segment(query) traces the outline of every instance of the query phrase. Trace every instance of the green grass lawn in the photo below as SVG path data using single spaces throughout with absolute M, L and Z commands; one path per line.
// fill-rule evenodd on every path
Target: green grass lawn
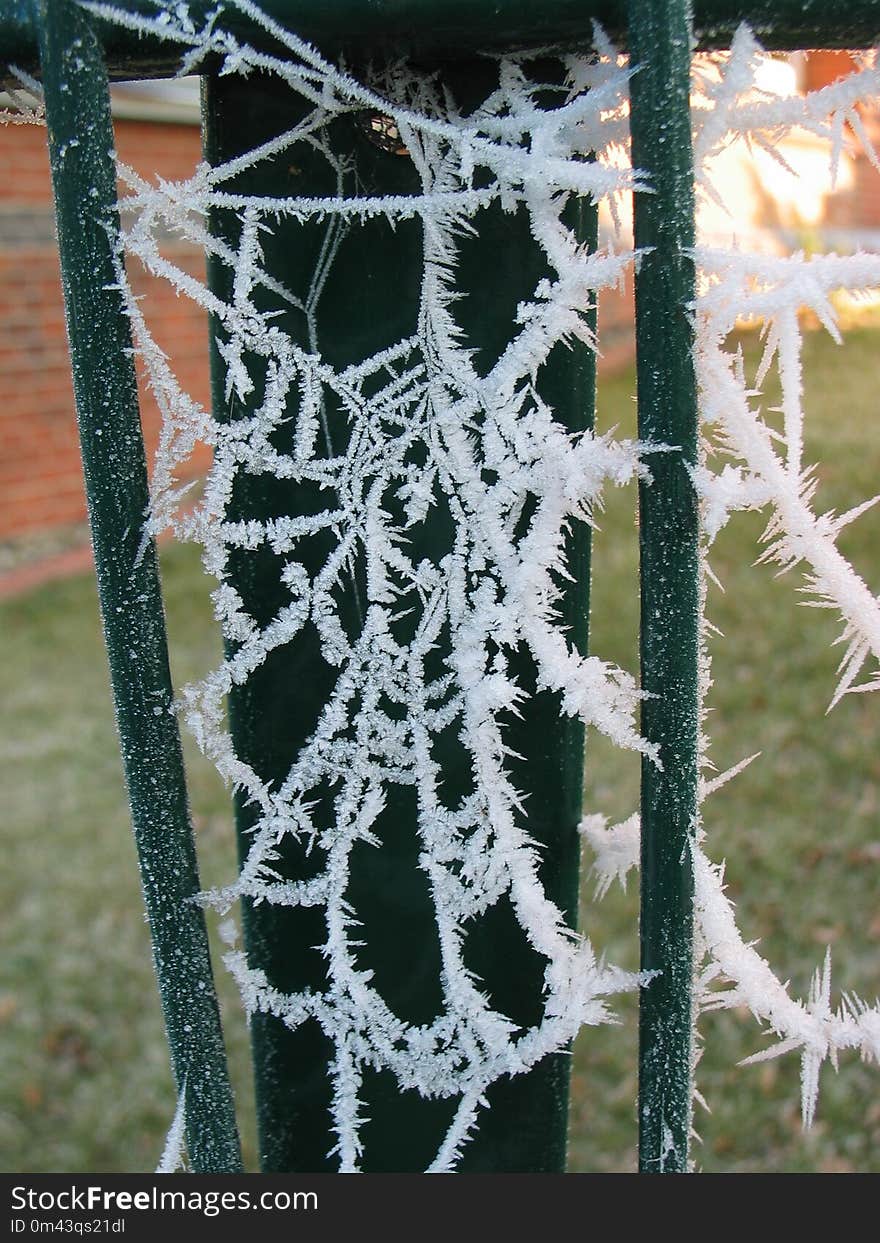
M 174 1105 L 131 841 L 92 580 L 82 577 L 54 584 L 0 607 L 5 656 L 0 669 L 3 866 L 0 895 L 4 930 L 0 1006 L 0 1165 L 4 1170 L 127 1171 L 154 1167 Z M 878 980 L 880 835 L 880 696 L 851 696 L 825 716 L 835 682 L 837 628 L 830 614 L 798 608 L 797 579 L 752 566 L 761 520 L 746 514 L 735 518 L 717 541 L 710 561 L 727 592 L 710 591 L 710 616 L 727 637 L 714 642 L 713 755 L 719 770 L 760 749 L 763 757 L 706 806 L 710 854 L 728 860 L 727 878 L 746 932 L 800 995 L 829 943 L 833 947 L 835 984 L 874 999 Z M 738 1069 L 735 1062 L 767 1043 L 748 1013 L 707 1016 L 698 1082 L 713 1112 L 698 1114 L 695 1160 L 705 1170 L 876 1170 L 880 1165 L 879 1070 L 847 1057 L 838 1076 L 825 1067 L 817 1122 L 809 1136 L 800 1131 L 796 1058 Z M 807 346 L 808 460 L 822 460 L 819 504 L 844 509 L 877 490 L 876 380 L 880 380 L 880 335 L 856 331 L 840 351 L 825 336 L 810 335 Z M 572 1170 L 634 1169 L 636 1039 L 634 1002 L 620 1004 L 621 1027 L 584 1031 L 575 1050 L 571 1134 Z M 636 537 L 633 488 L 610 495 L 594 548 L 594 651 L 635 670 L 637 635 Z M 207 672 L 220 653 L 197 560 L 189 548 L 164 553 L 164 579 L 177 684 Z M 188 770 L 205 884 L 227 878 L 235 865 L 226 793 L 206 763 L 187 745 Z M 596 738 L 590 738 L 585 806 L 612 816 L 626 816 L 637 803 L 637 763 Z M 628 966 L 636 966 L 636 885 L 593 906 L 587 881 L 581 922 L 599 948 Z M 248 1161 L 254 1163 L 245 1030 L 232 986 L 220 982 Z M 880 586 L 880 512 L 874 510 L 847 531 L 842 545 L 876 591 Z M 628 373 L 602 383 L 599 424 L 631 431 L 633 376 Z

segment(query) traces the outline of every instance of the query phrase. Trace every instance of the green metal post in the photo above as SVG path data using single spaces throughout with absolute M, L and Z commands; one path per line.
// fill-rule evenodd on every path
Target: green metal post
M 651 457 L 652 482 L 640 487 L 641 607 L 641 652 L 643 688 L 650 696 L 643 705 L 642 728 L 647 739 L 658 746 L 662 767 L 644 760 L 642 778 L 642 888 L 640 933 L 643 971 L 658 972 L 643 989 L 640 1016 L 639 1168 L 649 1173 L 686 1171 L 691 1114 L 693 879 L 690 847 L 696 824 L 698 709 L 698 528 L 696 499 L 688 467 L 697 460 L 697 422 L 692 323 L 689 308 L 694 298 L 694 266 L 689 250 L 694 240 L 693 168 L 689 102 L 691 43 L 687 0 L 630 0 L 630 44 L 632 63 L 638 67 L 631 84 L 633 165 L 646 172 L 653 193 L 635 194 L 635 245 L 646 252 L 636 278 L 637 377 L 640 438 L 675 449 Z
M 74 0 L 41 0 L 39 11 L 40 47 L 63 284 L 83 461 L 103 624 L 154 958 L 178 1091 L 185 1087 L 187 1145 L 192 1166 L 196 1172 L 238 1172 L 242 1166 L 203 915 L 192 899 L 200 888 L 168 662 L 164 617 L 154 543 L 140 547 L 148 493 L 130 334 L 113 267 L 113 247 L 118 228 L 112 130 L 106 73 L 90 19 Z
M 441 999 L 439 946 L 427 888 L 419 870 L 415 799 L 410 787 L 391 787 L 387 807 L 375 827 L 383 848 L 362 852 L 351 880 L 350 899 L 364 922 L 371 970 L 390 1007 L 409 1022 L 429 1022 Z M 375 219 L 349 230 L 325 282 L 317 314 L 318 346 L 335 367 L 350 364 L 415 331 L 423 246 L 418 222 Z M 314 1024 L 291 1032 L 272 1016 L 254 1015 L 252 1025 L 262 1164 L 267 1172 L 331 1170 L 329 1043 Z M 554 901 L 576 920 L 583 735 L 581 727 L 561 718 L 557 696 L 540 692 L 527 707 L 509 745 L 526 757 L 513 776 L 526 795 L 529 831 L 544 845 L 542 881 Z M 323 662 L 317 635 L 304 631 L 233 692 L 229 715 L 238 753 L 268 781 L 279 782 L 307 738 L 337 674 Z M 569 1056 L 559 1053 L 525 1075 L 494 1084 L 478 1132 L 464 1150 L 462 1170 L 562 1170 L 565 1159 Z M 517 303 L 545 272 L 525 219 L 494 210 L 481 214 L 479 243 L 462 241 L 460 284 L 469 294 L 456 308 L 468 335 L 488 363 L 506 338 Z M 364 1168 L 368 1171 L 417 1171 L 429 1165 L 453 1116 L 455 1102 L 425 1100 L 399 1089 L 390 1073 L 367 1072 L 361 1095 L 366 1117 Z M 288 87 L 229 76 L 206 81 L 206 154 L 212 165 L 230 159 L 292 126 L 298 117 Z M 543 962 L 525 943 L 508 902 L 488 914 L 468 939 L 469 966 L 486 984 L 496 1005 L 523 1025 L 536 1023 L 541 1013 Z M 327 935 L 320 911 L 245 904 L 245 934 L 251 958 L 280 990 L 325 987 L 324 960 L 316 949 Z M 364 194 L 419 193 L 412 161 L 373 146 L 347 116 L 333 123 L 329 139 L 337 156 L 350 160 Z M 334 194 L 336 177 L 308 145 L 303 145 L 235 178 L 237 192 L 263 195 Z M 559 348 L 539 379 L 542 393 L 573 430 L 592 424 L 594 361 L 591 351 Z M 292 293 L 305 297 L 327 225 L 282 219 L 261 241 L 268 268 Z M 306 513 L 327 506 L 326 496 L 266 476 L 238 479 L 230 518 Z M 266 620 L 285 602 L 276 556 L 247 552 L 235 566 L 235 585 L 251 614 Z M 568 584 L 563 606 L 576 643 L 584 651 L 587 637 L 588 533 L 581 523 L 568 548 L 577 581 Z M 488 87 L 491 66 L 467 62 L 442 67 L 443 81 L 465 105 Z M 470 762 L 455 735 L 442 744 L 444 788 L 450 795 L 470 789 Z M 449 550 L 449 519 L 440 514 L 410 553 L 436 559 Z M 220 418 L 247 416 L 250 407 L 225 401 L 222 363 L 214 352 L 215 411 Z M 234 247 L 241 226 L 232 213 L 217 212 L 211 226 Z M 291 879 L 315 864 L 293 850 L 273 867 Z M 232 274 L 215 262 L 209 276 L 215 292 L 228 299 Z M 314 540 L 303 555 L 310 573 L 322 564 L 331 546 Z M 300 312 L 283 310 L 276 323 L 304 342 Z M 241 803 L 237 815 L 243 851 L 255 810 Z M 344 448 L 346 419 L 331 409 L 335 453 Z M 595 238 L 596 209 L 585 207 L 584 228 Z M 524 684 L 534 686 L 534 673 L 525 654 L 520 669 Z M 346 624 L 358 625 L 353 590 Z

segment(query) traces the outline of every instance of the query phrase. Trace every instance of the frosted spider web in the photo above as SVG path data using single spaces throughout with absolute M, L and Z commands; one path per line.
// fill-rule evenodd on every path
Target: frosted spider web
M 264 72 L 313 106 L 288 134 L 183 182 L 150 184 L 122 166 L 124 220 L 118 251 L 118 279 L 164 420 L 146 535 L 168 529 L 202 546 L 218 620 L 235 653 L 180 697 L 184 720 L 221 775 L 259 809 L 249 850 L 236 882 L 203 896 L 223 913 L 239 898 L 324 911 L 326 987 L 284 994 L 234 945 L 226 958 L 249 1011 L 276 1014 L 291 1030 L 314 1021 L 333 1043 L 331 1122 L 340 1171 L 360 1168 L 363 1118 L 360 1094 L 365 1067 L 392 1071 L 402 1089 L 457 1102 L 453 1121 L 429 1168 L 453 1170 L 495 1080 L 527 1071 L 569 1043 L 581 1026 L 610 1020 L 607 998 L 642 981 L 600 959 L 545 894 L 509 765 L 504 721 L 524 698 L 510 656 L 522 644 L 534 660 L 538 688 L 558 693 L 562 711 L 659 763 L 633 723 L 641 694 L 631 676 L 607 662 L 577 654 L 556 615 L 569 525 L 589 522 L 606 486 L 649 475 L 652 447 L 564 429 L 535 389 L 535 376 L 555 345 L 576 338 L 596 348 L 585 317 L 598 290 L 618 284 L 636 257 L 626 248 L 587 250 L 564 221 L 564 208 L 577 195 L 615 209 L 640 180 L 627 164 L 627 64 L 596 30 L 594 56 L 561 56 L 566 85 L 531 80 L 526 60 L 497 59 L 497 84 L 480 106 L 464 114 L 437 80 L 401 65 L 360 82 L 243 0 L 234 0 L 196 28 L 184 5 L 158 5 L 152 18 L 91 4 L 92 12 L 179 44 L 182 74 L 219 55 L 223 73 Z M 865 507 L 839 517 L 811 511 L 812 479 L 803 466 L 799 310 L 806 305 L 836 334 L 830 290 L 880 286 L 880 257 L 868 255 L 778 259 L 700 250 L 696 353 L 705 446 L 693 480 L 701 498 L 705 547 L 737 508 L 769 508 L 766 556 L 785 567 L 803 566 L 806 590 L 843 617 L 846 652 L 835 697 L 879 682 L 855 683 L 866 660 L 880 656 L 879 602 L 835 547 L 836 534 Z M 699 1008 L 745 1004 L 780 1037 L 775 1052 L 802 1053 L 804 1121 L 813 1120 L 820 1062 L 849 1047 L 880 1057 L 880 1009 L 846 995 L 833 1010 L 827 960 L 807 1000 L 797 1001 L 741 935 L 699 827 L 694 845 Z M 428 879 L 441 951 L 442 1009 L 430 1024 L 408 1024 L 390 1009 L 359 952 L 357 916 L 347 897 L 354 845 L 382 848 L 374 827 L 394 783 L 417 792 L 420 867 Z M 421 222 L 424 250 L 418 318 L 407 338 L 346 368 L 333 368 L 322 353 L 315 313 L 342 231 L 374 216 Z M 878 95 L 880 75 L 871 61 L 850 78 L 804 99 L 756 99 L 753 87 L 761 51 L 744 28 L 730 51 L 695 81 L 694 131 L 698 184 L 711 195 L 710 158 L 734 137 L 769 144 L 793 124 L 842 142 L 846 126 L 864 138 L 855 102 Z M 337 678 L 316 729 L 276 788 L 236 754 L 225 720 L 226 696 L 309 624 Z M 520 305 L 507 343 L 486 373 L 479 373 L 454 315 L 459 237 L 479 226 L 479 211 L 495 203 L 524 213 L 551 272 Z M 182 389 L 150 333 L 124 273 L 123 258 L 135 259 L 217 317 L 229 401 L 264 394 L 246 418 L 218 422 Z M 463 959 L 465 933 L 505 896 L 545 968 L 542 1018 L 524 1030 L 492 1006 Z M 325 133 L 335 117 L 366 111 L 383 117 L 418 169 L 421 193 L 394 197 L 355 195 Z M 301 142 L 321 153 L 338 177 L 336 196 L 269 199 L 229 189 L 237 173 Z M 326 222 L 325 241 L 309 293 L 299 301 L 265 269 L 262 248 L 276 218 Z M 237 478 L 262 474 L 322 488 L 328 507 L 306 517 L 229 521 L 228 506 Z M 726 336 L 745 313 L 761 314 L 768 328 L 764 371 L 776 360 L 784 389 L 784 441 L 775 440 Z M 290 599 L 268 624 L 258 624 L 231 582 L 231 558 L 267 547 L 286 560 L 281 576 Z M 600 816 L 583 821 L 602 891 L 638 862 L 638 817 L 610 828 Z M 232 273 L 227 301 L 164 258 L 158 238 L 168 229 L 201 246 Z M 474 792 L 447 806 L 432 745 L 453 725 L 471 757 Z M 454 545 L 438 562 L 408 556 L 408 537 L 442 502 L 454 519 Z M 360 630 L 353 636 L 340 620 L 337 596 L 357 555 L 367 564 Z M 177 477 L 199 439 L 215 453 L 204 496 L 188 510 Z M 258 303 L 262 289 L 298 306 L 309 326 L 309 348 L 298 345 Z M 223 11 L 246 13 L 278 43 L 278 57 L 245 46 L 223 27 Z M 312 853 L 322 864 L 306 881 L 285 881 L 274 868 L 282 845 Z M 333 533 L 335 549 L 317 573 L 307 570 L 298 550 L 316 531 Z M 241 237 L 234 247 L 208 232 L 208 215 L 218 208 L 238 213 Z M 346 449 L 334 454 L 328 394 L 347 419 Z M 398 600 L 415 594 L 420 602 L 406 642 L 400 638 Z M 333 790 L 333 824 L 322 827 L 312 813 L 317 790 Z M 445 632 L 451 653 L 441 674 L 430 672 L 429 655 Z M 284 420 L 292 420 L 291 449 L 279 452 L 272 438 Z M 702 801 L 749 761 L 700 786 Z M 703 697 L 711 684 L 704 642 Z M 719 471 L 710 468 L 717 453 L 732 459 Z

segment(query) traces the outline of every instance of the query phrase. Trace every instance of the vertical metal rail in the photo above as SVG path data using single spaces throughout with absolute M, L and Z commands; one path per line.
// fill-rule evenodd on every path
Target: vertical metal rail
M 692 1087 L 692 984 L 693 878 L 690 846 L 696 821 L 698 710 L 698 533 L 696 500 L 688 468 L 697 458 L 697 423 L 692 324 L 688 308 L 694 297 L 694 266 L 688 251 L 694 240 L 693 164 L 689 101 L 691 43 L 688 0 L 630 0 L 630 54 L 638 70 L 631 81 L 633 166 L 648 173 L 652 192 L 635 195 L 635 245 L 646 251 L 636 281 L 637 378 L 640 438 L 676 448 L 651 458 L 652 483 L 640 487 L 641 653 L 643 687 L 650 696 L 643 705 L 642 726 L 646 738 L 659 746 L 662 768 L 644 761 L 642 777 L 642 841 L 641 960 L 643 970 L 658 973 L 642 991 L 640 1017 L 639 1156 L 643 1172 L 681 1172 L 687 1169 Z
M 39 7 L 40 47 L 62 276 L 82 454 L 105 639 L 156 971 L 178 1091 L 185 1087 L 188 1152 L 195 1172 L 238 1172 L 241 1159 L 203 913 L 191 900 L 200 887 L 186 793 L 182 755 L 175 717 L 155 547 L 152 542 L 139 554 L 148 491 L 129 329 L 111 260 L 118 227 L 112 129 L 105 66 L 88 17 L 73 0 L 41 0 Z
M 410 1022 L 428 1023 L 442 1002 L 436 925 L 418 866 L 417 808 L 408 787 L 392 787 L 376 828 L 383 849 L 362 854 L 351 874 L 350 897 L 364 923 L 370 965 L 392 1010 Z M 412 332 L 418 313 L 423 242 L 417 221 L 372 221 L 349 231 L 324 286 L 317 315 L 319 342 L 335 366 L 347 365 Z M 257 1014 L 251 1021 L 262 1168 L 266 1173 L 332 1170 L 328 1064 L 333 1046 L 313 1024 L 291 1031 L 274 1016 Z M 514 783 L 525 794 L 529 833 L 542 844 L 542 882 L 573 925 L 576 920 L 584 729 L 561 715 L 558 696 L 541 691 L 530 700 L 507 738 L 512 750 L 528 758 L 514 768 Z M 308 736 L 337 674 L 323 662 L 317 635 L 306 630 L 276 652 L 230 697 L 230 719 L 237 750 L 267 781 L 280 782 Z M 461 1171 L 561 1171 L 565 1164 L 570 1056 L 560 1052 L 524 1074 L 492 1084 L 478 1132 L 464 1149 Z M 458 311 L 471 342 L 491 361 L 506 341 L 513 309 L 546 270 L 523 215 L 508 217 L 499 208 L 483 213 L 478 244 L 462 244 L 461 285 L 470 292 Z M 367 1172 L 419 1171 L 431 1161 L 452 1118 L 454 1103 L 402 1092 L 390 1073 L 367 1071 L 360 1094 L 366 1116 L 364 1168 Z M 297 120 L 288 86 L 232 76 L 205 79 L 206 158 L 215 166 L 282 132 Z M 528 947 L 508 905 L 500 902 L 468 937 L 468 966 L 484 981 L 496 1005 L 522 1026 L 537 1022 L 541 1014 L 544 962 Z M 245 902 L 244 921 L 248 952 L 277 988 L 326 987 L 325 963 L 317 948 L 327 936 L 321 912 Z M 558 348 L 537 380 L 542 395 L 572 432 L 592 427 L 595 369 L 591 350 Z M 335 173 L 303 143 L 292 160 L 289 150 L 237 175 L 233 188 L 243 194 L 335 193 Z M 419 184 L 410 159 L 382 151 L 366 141 L 347 117 L 331 131 L 334 150 L 346 156 L 369 193 L 417 193 Z M 305 297 L 326 226 L 283 218 L 262 243 L 266 263 L 286 287 Z M 256 475 L 238 479 L 229 510 L 234 518 L 293 515 L 327 503 L 301 486 Z M 234 584 L 254 616 L 269 618 L 286 600 L 275 556 L 247 554 L 233 563 Z M 573 642 L 586 651 L 590 530 L 580 523 L 568 542 L 571 573 L 561 605 Z M 488 61 L 442 65 L 443 79 L 463 106 L 483 98 L 495 81 Z M 453 736 L 442 743 L 443 786 L 451 798 L 472 788 L 470 758 Z M 445 556 L 451 534 L 442 514 L 426 524 L 413 558 Z M 223 365 L 213 350 L 215 417 L 236 419 L 251 410 L 225 399 Z M 211 225 L 233 249 L 238 243 L 240 220 L 218 209 Z M 300 878 L 312 863 L 294 848 L 274 865 L 287 878 Z M 585 203 L 571 222 L 595 246 L 597 208 Z M 231 272 L 213 261 L 208 279 L 222 299 L 231 296 Z M 255 810 L 241 800 L 237 808 L 242 850 L 246 852 Z M 313 543 L 300 553 L 315 573 L 330 549 Z M 296 338 L 305 328 L 289 307 L 276 321 Z M 534 688 L 535 672 L 524 652 L 517 669 L 525 686 Z M 331 410 L 335 437 L 345 438 L 345 420 Z M 344 605 L 358 625 L 352 597 Z

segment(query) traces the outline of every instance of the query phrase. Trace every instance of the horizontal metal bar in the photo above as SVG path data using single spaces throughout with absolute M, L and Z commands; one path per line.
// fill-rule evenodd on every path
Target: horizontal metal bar
M 386 52 L 458 59 L 482 50 L 588 46 L 594 20 L 621 43 L 626 44 L 627 0 L 490 0 L 315 0 L 260 0 L 263 12 L 332 55 L 342 52 L 355 61 Z M 766 47 L 779 50 L 818 47 L 864 47 L 880 40 L 880 0 L 851 0 L 846 6 L 829 4 L 827 0 L 694 0 L 693 29 L 699 49 L 726 48 L 739 24 L 746 20 Z M 172 75 L 181 53 L 173 44 L 132 32 L 108 22 L 97 22 L 111 77 L 118 79 Z M 10 63 L 33 70 L 37 64 L 37 20 L 31 0 L 0 0 L 0 78 Z M 230 4 L 223 12 L 223 27 L 265 50 L 279 46 L 245 14 Z M 216 0 L 189 0 L 188 11 L 197 26 L 217 10 Z M 156 15 L 156 5 L 149 0 L 114 0 L 127 12 Z

